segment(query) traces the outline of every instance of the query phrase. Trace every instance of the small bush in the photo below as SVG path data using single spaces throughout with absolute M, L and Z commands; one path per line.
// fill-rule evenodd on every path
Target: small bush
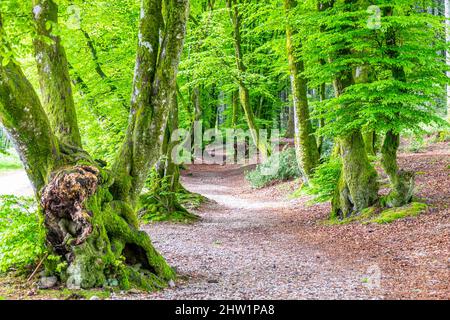
M 342 163 L 340 158 L 330 158 L 328 161 L 320 165 L 316 170 L 309 182 L 309 186 L 304 186 L 302 192 L 306 194 L 315 196 L 312 202 L 326 202 L 332 199 L 340 176 L 341 172 Z
M 0 272 L 5 272 L 12 269 L 23 270 L 30 265 L 34 263 L 43 255 L 45 250 L 44 246 L 45 232 L 42 221 L 36 209 L 35 203 L 32 198 L 28 198 L 9 196 L 0 196 Z
M 262 188 L 275 181 L 285 181 L 294 178 L 300 177 L 301 175 L 298 165 L 294 148 L 286 148 L 278 154 L 275 154 L 268 158 L 267 161 L 257 166 L 254 170 L 246 172 L 245 176 L 253 188 Z

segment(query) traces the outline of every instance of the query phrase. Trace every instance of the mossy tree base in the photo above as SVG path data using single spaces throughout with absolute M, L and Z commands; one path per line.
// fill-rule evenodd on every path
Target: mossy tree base
M 116 279 L 121 288 L 126 289 L 133 287 L 149 290 L 153 290 L 165 287 L 168 281 L 175 278 L 175 273 L 154 248 L 148 235 L 138 229 L 138 222 L 129 204 L 114 200 L 108 189 L 113 183 L 110 173 L 94 166 L 83 165 L 65 168 L 55 173 L 49 184 L 43 190 L 41 200 L 47 231 L 47 240 L 49 248 L 66 262 L 67 268 L 61 272 L 61 280 L 66 282 L 68 288 L 80 288 L 87 289 L 95 287 L 101 287 L 108 283 L 108 279 Z
M 428 206 L 427 204 L 418 202 L 412 202 L 408 204 L 401 207 L 393 208 L 370 207 L 363 210 L 360 215 L 347 218 L 343 219 L 339 219 L 335 217 L 331 219 L 325 221 L 324 223 L 328 225 L 340 225 L 358 222 L 364 224 L 372 223 L 381 224 L 385 224 L 394 222 L 394 221 L 410 217 L 416 217 L 427 210 Z
M 388 196 L 384 197 L 382 200 L 384 205 L 388 207 L 400 207 L 406 205 L 412 201 L 415 183 L 415 174 L 412 172 L 408 172 L 403 170 L 399 170 L 397 162 L 397 153 L 400 143 L 400 135 L 390 131 L 386 133 L 381 152 L 382 154 L 381 163 L 384 170 L 389 177 L 391 187 L 391 191 Z
M 348 218 L 354 215 L 359 215 L 365 209 L 375 204 L 378 199 L 378 190 L 377 173 L 369 161 L 365 149 L 365 145 L 360 131 L 356 131 L 339 140 L 341 150 L 342 162 L 342 169 L 341 173 L 332 202 L 332 210 L 331 217 L 342 219 Z

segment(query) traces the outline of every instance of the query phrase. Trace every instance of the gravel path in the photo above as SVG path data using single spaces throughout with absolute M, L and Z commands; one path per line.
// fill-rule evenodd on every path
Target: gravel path
M 0 174 L 0 195 L 6 195 L 27 196 L 33 196 L 34 192 L 30 182 L 24 170 L 16 170 L 12 171 L 7 171 Z
M 135 299 L 346 299 L 381 298 L 376 289 L 377 278 L 371 279 L 373 271 L 362 265 L 331 259 L 319 249 L 302 242 L 297 235 L 301 226 L 292 222 L 298 218 L 298 213 L 291 208 L 295 201 L 289 201 L 273 193 L 252 190 L 243 178 L 244 168 L 207 165 L 209 166 L 191 166 L 189 173 L 184 175 L 184 184 L 189 190 L 202 194 L 216 202 L 206 204 L 198 214 L 202 216 L 202 221 L 193 225 L 155 224 L 145 227 L 151 236 L 157 248 L 186 280 L 179 281 L 175 288 L 169 289 L 149 295 L 133 295 L 127 297 Z

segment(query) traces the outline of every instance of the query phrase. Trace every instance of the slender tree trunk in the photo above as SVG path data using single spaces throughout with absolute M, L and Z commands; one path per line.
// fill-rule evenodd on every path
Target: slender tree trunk
M 302 74 L 304 70 L 304 62 L 295 57 L 295 50 L 293 42 L 293 38 L 297 33 L 289 24 L 286 30 L 287 46 L 293 98 L 295 137 L 296 152 L 300 168 L 303 172 L 306 183 L 314 172 L 315 169 L 319 163 L 320 157 L 319 151 L 311 122 L 307 97 L 307 82 Z M 287 16 L 296 5 L 296 0 L 285 0 L 285 8 Z
M 320 102 L 324 102 L 326 99 L 326 84 L 324 83 L 320 85 L 319 92 L 319 100 Z M 324 151 L 324 138 L 321 134 L 317 139 L 317 143 L 320 156 Z M 319 122 L 319 128 L 321 129 L 325 127 L 325 119 L 322 117 L 320 117 Z M 326 64 L 325 63 L 324 61 L 322 65 Z
M 290 105 L 289 108 L 288 116 L 287 127 L 285 135 L 285 138 L 294 138 L 295 136 L 295 128 L 294 111 L 294 107 Z
M 231 23 L 233 28 L 233 36 L 237 70 L 239 71 L 240 75 L 238 82 L 239 88 L 239 94 L 241 105 L 244 111 L 246 120 L 249 127 L 251 137 L 257 149 L 261 152 L 264 157 L 270 154 L 270 149 L 266 141 L 260 138 L 259 133 L 259 129 L 256 123 L 254 113 L 251 107 L 249 91 L 242 77 L 246 71 L 246 67 L 243 61 L 243 54 L 241 44 L 241 36 L 240 32 L 241 24 L 241 16 L 239 12 L 237 0 L 227 0 L 226 3 L 229 11 Z
M 400 134 L 390 129 L 386 134 L 381 151 L 382 156 L 381 163 L 386 173 L 389 177 L 391 186 L 391 192 L 385 199 L 385 204 L 389 207 L 393 207 L 402 206 L 412 201 L 414 186 L 414 173 L 401 170 L 399 170 L 397 162 L 397 153 L 400 142 Z M 387 53 L 391 58 L 395 58 L 398 56 L 396 31 L 392 28 L 388 28 L 386 35 L 386 44 L 388 48 Z M 393 66 L 391 70 L 392 72 L 392 77 L 398 81 L 405 82 L 407 81 L 405 72 L 402 66 Z M 385 10 L 385 15 L 390 17 L 393 13 L 393 8 L 387 7 Z
M 135 204 L 147 177 L 148 171 L 158 160 L 160 156 L 160 149 L 163 138 L 171 104 L 174 97 L 173 93 L 176 89 L 176 78 L 180 56 L 182 51 L 188 8 L 188 0 L 177 1 L 173 0 L 169 1 L 170 7 L 166 9 L 168 13 L 166 28 L 161 13 L 161 3 L 157 0 L 144 0 L 144 9 L 141 13 L 140 26 L 140 35 L 131 103 L 131 115 L 125 140 L 113 169 L 120 177 L 112 190 L 118 198 L 130 201 Z M 164 34 L 160 45 L 160 33 Z
M 386 134 L 381 151 L 382 156 L 381 163 L 384 170 L 390 179 L 391 191 L 384 201 L 385 205 L 389 207 L 399 207 L 411 202 L 413 196 L 414 186 L 414 173 L 401 170 L 399 170 L 397 162 L 397 153 L 400 142 L 400 135 L 389 130 Z
M 239 95 L 238 91 L 233 91 L 232 96 L 232 128 L 235 129 L 237 125 L 239 112 Z

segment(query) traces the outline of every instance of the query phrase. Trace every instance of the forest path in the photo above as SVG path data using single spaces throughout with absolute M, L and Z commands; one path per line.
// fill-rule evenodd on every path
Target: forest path
M 244 169 L 236 166 L 196 165 L 190 167 L 188 171 L 183 173 L 183 184 L 191 191 L 201 194 L 214 201 L 203 206 L 198 213 L 202 218 L 200 222 L 190 225 L 163 223 L 149 225 L 144 228 L 151 236 L 156 247 L 181 276 L 186 276 L 187 280 L 177 281 L 176 287 L 148 295 L 129 295 L 133 299 L 335 299 L 382 298 L 367 287 L 367 266 L 354 264 L 350 261 L 337 261 L 326 254 L 320 248 L 304 243 L 298 235 L 306 231 L 308 222 L 299 220 L 299 213 L 293 208 L 298 200 L 289 200 L 276 194 L 276 190 L 271 187 L 263 190 L 252 190 L 244 178 Z
M 30 196 L 33 196 L 34 192 L 31 184 L 29 180 L 25 171 L 23 170 L 9 170 L 11 171 L 0 172 L 0 195 Z

